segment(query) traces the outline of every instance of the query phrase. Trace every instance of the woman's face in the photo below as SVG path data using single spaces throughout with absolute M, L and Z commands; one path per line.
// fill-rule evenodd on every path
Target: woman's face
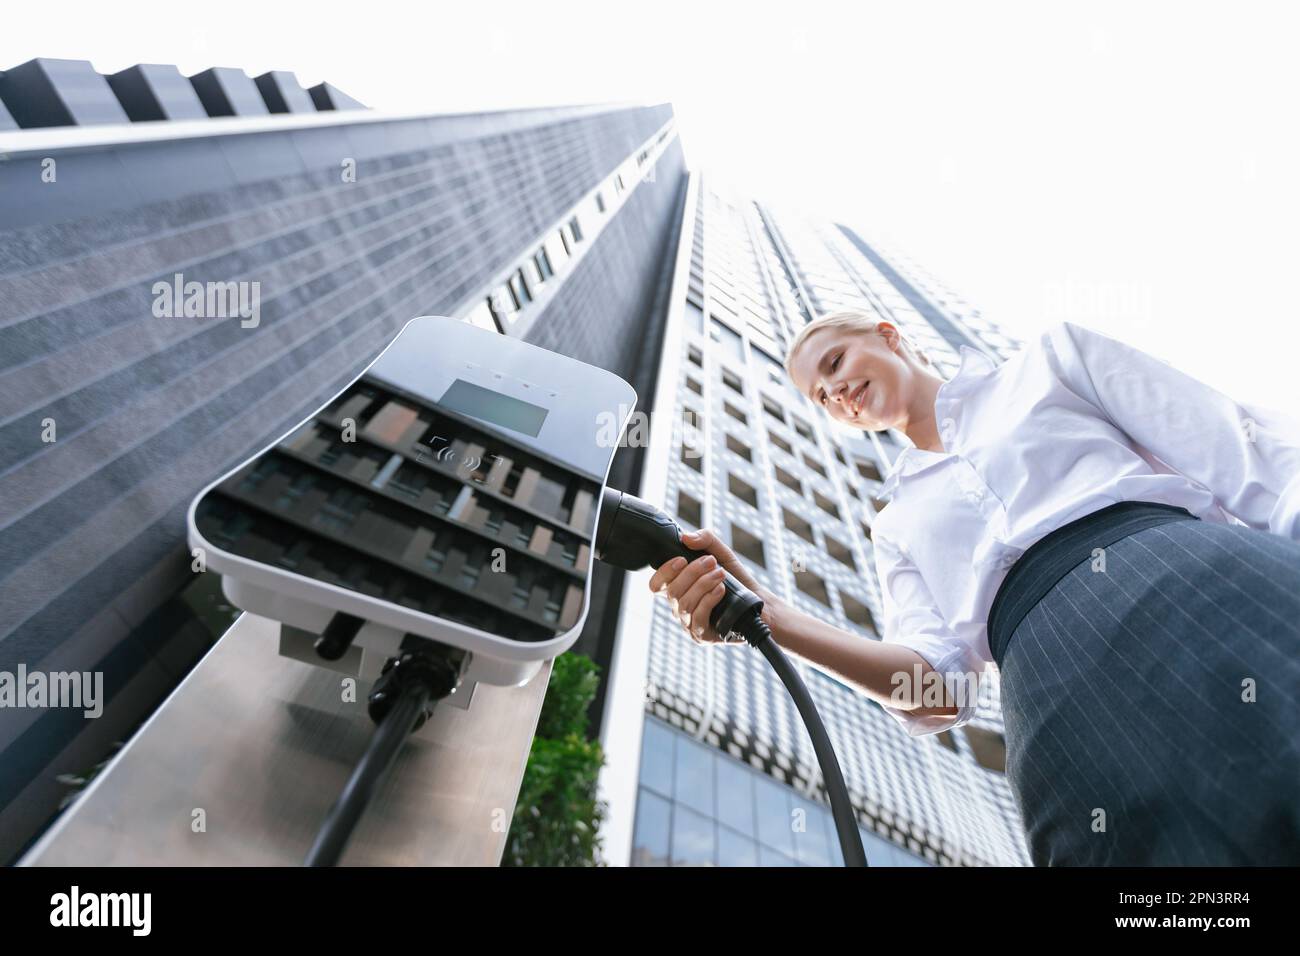
M 900 426 L 907 421 L 914 371 L 904 356 L 897 329 L 889 323 L 880 322 L 874 334 L 853 329 L 833 328 L 815 332 L 804 342 L 791 365 L 791 375 L 796 387 L 834 418 L 854 427 L 873 431 Z

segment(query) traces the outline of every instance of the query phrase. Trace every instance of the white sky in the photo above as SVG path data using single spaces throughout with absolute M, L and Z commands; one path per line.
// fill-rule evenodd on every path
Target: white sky
M 104 73 L 142 62 L 176 63 L 187 75 L 213 65 L 292 70 L 306 86 L 324 79 L 379 110 L 436 112 L 619 100 L 672 101 L 690 165 L 725 177 L 751 196 L 833 217 L 900 248 L 1013 334 L 1028 338 L 1050 321 L 1070 318 L 1145 348 L 1235 397 L 1300 413 L 1294 275 L 1300 259 L 1300 126 L 1297 122 L 1299 8 L 1279 3 L 875 3 L 571 2 L 227 2 L 188 6 L 172 2 L 10 4 L 0 36 L 0 69 L 38 55 L 88 59 Z

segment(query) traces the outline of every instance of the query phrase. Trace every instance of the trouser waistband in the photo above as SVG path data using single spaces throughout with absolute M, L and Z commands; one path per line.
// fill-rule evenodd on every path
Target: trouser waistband
M 999 668 L 1013 634 L 1026 614 L 1070 571 L 1093 553 L 1093 549 L 1102 548 L 1146 528 L 1176 520 L 1199 520 L 1183 508 L 1158 502 L 1138 501 L 1121 501 L 1074 520 L 1051 532 L 1036 542 L 1017 560 L 999 587 L 990 610 L 987 630 L 990 650 Z

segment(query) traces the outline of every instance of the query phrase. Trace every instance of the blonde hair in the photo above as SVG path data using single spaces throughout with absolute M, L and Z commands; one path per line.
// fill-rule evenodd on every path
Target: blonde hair
M 865 334 L 876 333 L 879 322 L 873 313 L 859 310 L 847 310 L 821 316 L 804 326 L 795 337 L 787 351 L 784 366 L 788 376 L 793 380 L 791 372 L 794 357 L 810 336 L 820 331 L 831 329 L 846 329 L 859 331 Z M 902 346 L 923 365 L 930 366 L 932 362 L 926 353 L 921 349 L 900 329 L 898 333 Z

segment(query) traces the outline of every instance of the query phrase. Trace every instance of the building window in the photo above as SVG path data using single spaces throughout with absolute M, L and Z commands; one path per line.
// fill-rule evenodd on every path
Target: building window
M 684 439 L 681 450 L 681 460 L 684 464 L 697 472 L 702 473 L 703 469 L 702 460 L 702 453 L 696 448 L 690 445 Z
M 634 866 L 649 867 L 668 866 L 670 862 L 669 849 L 670 844 L 672 803 L 642 786 L 638 793 L 632 860 Z
M 779 482 L 802 495 L 803 491 L 802 485 L 798 478 L 779 466 L 774 466 L 774 473 Z
M 575 216 L 568 221 L 568 226 L 575 243 L 582 242 L 584 238 L 583 232 L 580 225 L 579 218 Z
M 816 542 L 813 527 L 806 519 L 782 507 L 783 518 L 785 527 L 809 543 L 815 546 Z
M 513 322 L 517 309 L 512 305 L 513 296 L 506 285 L 494 290 L 488 297 L 488 306 L 497 325 L 503 330 Z
M 702 387 L 702 383 L 692 377 L 687 376 L 687 385 L 688 389 L 698 395 L 702 396 L 703 392 Z
M 702 523 L 702 507 L 700 502 L 684 492 L 679 490 L 677 508 L 677 517 L 681 520 L 698 529 Z
M 729 402 L 724 401 L 724 411 L 729 415 L 738 421 L 743 424 L 747 424 L 747 416 L 740 410 L 731 405 Z
M 536 257 L 530 257 L 526 263 L 524 268 L 530 289 L 534 291 L 544 283 L 545 278 L 537 261 Z
M 844 544 L 828 534 L 825 537 L 827 553 L 833 558 L 851 569 L 856 570 L 856 566 L 850 549 Z
M 544 281 L 554 275 L 554 270 L 551 264 L 549 257 L 545 248 L 541 248 L 535 253 L 533 258 L 539 273 Z
M 722 379 L 724 384 L 739 394 L 743 395 L 744 391 L 742 382 L 739 376 L 729 370 L 724 368 L 722 371 Z
M 752 462 L 752 451 L 749 447 L 732 435 L 728 433 L 726 437 L 726 445 L 728 449 L 746 460 Z
M 533 299 L 528 286 L 521 266 L 508 280 L 508 287 L 516 308 L 521 310 L 525 305 Z
M 815 443 L 815 435 L 810 425 L 806 422 L 796 416 L 792 415 L 793 426 L 798 434 L 805 439 Z
M 853 623 L 865 629 L 873 637 L 879 634 L 869 607 L 841 590 L 840 596 L 846 618 Z
M 817 461 L 805 453 L 802 458 L 806 466 L 823 478 L 829 478 L 828 474 L 825 468 Z
M 767 352 L 761 348 L 753 347 L 752 352 L 768 365 L 770 371 L 774 373 L 779 381 L 784 378 L 784 365 Z
M 792 445 L 779 435 L 773 432 L 768 431 L 769 442 L 792 456 L 794 455 L 794 450 Z
M 739 477 L 733 474 L 728 474 L 728 487 L 731 494 L 755 508 L 759 507 L 757 490 Z
M 802 592 L 829 608 L 831 604 L 829 593 L 824 580 L 812 572 L 806 571 L 796 571 L 794 575 L 796 587 Z
M 824 496 L 819 492 L 814 490 L 813 496 L 816 504 L 824 511 L 836 519 L 840 519 L 840 514 L 837 507 L 834 502 Z
M 763 396 L 762 403 L 765 412 L 775 418 L 783 424 L 787 423 L 786 422 L 784 411 L 779 405 L 767 396 Z
M 733 522 L 731 526 L 731 544 L 736 553 L 756 564 L 760 567 L 765 568 L 765 556 L 761 539 L 746 530 Z
M 690 346 L 688 350 L 688 360 L 698 367 L 703 367 L 702 353 L 696 346 Z
M 695 410 L 688 406 L 683 406 L 683 419 L 686 424 L 695 428 L 703 428 L 703 421 L 702 416 Z
M 712 322 L 711 338 L 725 347 L 730 355 L 742 363 L 744 362 L 744 350 L 742 336 L 723 322 L 713 317 Z
M 688 299 L 687 303 L 686 314 L 689 327 L 698 334 L 703 334 L 703 310 L 692 301 Z
M 875 481 L 881 481 L 881 474 L 877 465 L 873 462 L 867 461 L 860 459 L 856 459 L 856 466 L 859 473 L 863 477 Z
M 595 196 L 596 205 L 599 212 L 604 213 L 607 208 L 602 193 L 598 191 Z

